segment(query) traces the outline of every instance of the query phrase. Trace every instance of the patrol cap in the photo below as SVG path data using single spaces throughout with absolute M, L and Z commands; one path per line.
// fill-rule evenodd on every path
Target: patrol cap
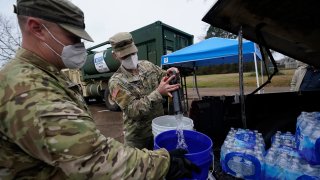
M 90 36 L 85 30 L 84 15 L 81 9 L 76 6 L 68 0 L 17 0 L 17 6 L 14 5 L 14 12 L 18 15 L 26 16 L 35 17 L 49 21 L 57 24 L 64 29 L 77 36 L 83 39 L 93 42 L 93 40 Z
M 113 50 L 116 54 L 122 58 L 123 57 L 133 53 L 137 53 L 138 51 L 133 41 L 132 35 L 128 32 L 121 32 L 116 34 L 109 39 L 110 44 L 111 44 Z

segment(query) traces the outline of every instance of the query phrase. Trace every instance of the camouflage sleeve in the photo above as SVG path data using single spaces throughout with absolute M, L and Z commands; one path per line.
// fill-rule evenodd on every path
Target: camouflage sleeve
M 168 170 L 169 164 L 169 155 L 167 151 L 163 149 L 156 151 L 140 150 L 133 148 L 127 147 L 113 139 L 104 137 L 97 129 L 91 117 L 66 96 L 58 91 L 42 87 L 41 89 L 33 90 L 19 95 L 7 102 L 5 108 L 8 113 L 2 114 L 7 121 L 5 128 L 6 135 L 28 154 L 36 159 L 41 160 L 53 166 L 61 168 L 67 176 L 78 179 L 89 179 L 93 178 L 110 179 L 160 179 L 164 177 Z
M 112 79 L 114 80 L 109 81 L 109 88 L 112 95 L 113 100 L 117 103 L 123 112 L 130 118 L 136 120 L 141 119 L 142 116 L 148 115 L 153 107 L 153 103 L 158 103 L 162 101 L 163 99 L 161 94 L 156 90 L 152 91 L 149 95 L 141 97 L 138 97 L 134 95 L 122 85 L 120 81 L 116 79 Z
M 150 63 L 152 67 L 153 67 L 155 72 L 157 72 L 159 79 L 159 84 L 160 82 L 162 79 L 162 78 L 166 76 L 167 74 L 166 70 L 162 69 L 160 69 L 162 68 L 152 63 L 148 62 L 149 63 Z

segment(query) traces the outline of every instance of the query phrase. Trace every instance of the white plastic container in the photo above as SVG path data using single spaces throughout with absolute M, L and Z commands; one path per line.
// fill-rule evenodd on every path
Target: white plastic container
M 154 137 L 155 137 L 160 133 L 165 131 L 177 129 L 178 123 L 175 116 L 173 115 L 164 115 L 166 116 L 161 116 L 156 118 L 152 120 L 152 132 Z M 193 130 L 194 124 L 193 125 L 193 120 L 187 117 L 183 117 L 182 120 L 182 129 L 187 130 Z

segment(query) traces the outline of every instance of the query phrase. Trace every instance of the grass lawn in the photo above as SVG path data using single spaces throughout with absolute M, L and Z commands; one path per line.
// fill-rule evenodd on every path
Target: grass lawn
M 206 88 L 229 87 L 238 87 L 239 85 L 239 74 L 237 73 L 232 73 L 228 74 L 222 74 L 202 75 L 198 75 L 197 77 L 198 87 L 201 88 L 208 87 Z M 273 87 L 289 87 L 295 69 L 290 69 L 288 70 L 279 70 L 279 73 L 272 78 L 270 83 L 266 86 Z M 256 79 L 255 72 L 247 72 L 249 73 L 244 73 L 244 86 L 248 87 L 252 87 L 256 86 Z M 187 79 L 187 87 L 193 87 L 193 76 L 189 76 L 185 79 Z M 261 75 L 259 75 L 259 80 L 261 86 L 262 83 L 262 79 Z M 266 75 L 263 78 L 263 82 L 264 82 L 268 79 Z

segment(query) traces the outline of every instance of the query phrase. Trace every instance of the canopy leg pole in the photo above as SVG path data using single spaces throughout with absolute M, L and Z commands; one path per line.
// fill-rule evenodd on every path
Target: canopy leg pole
M 263 85 L 264 81 L 264 75 L 263 70 L 264 72 L 263 63 L 261 60 L 260 62 L 261 76 L 261 81 Z M 262 93 L 264 93 L 264 88 L 260 89 L 262 90 Z
M 185 113 L 189 111 L 188 96 L 187 88 L 186 81 L 186 76 L 183 76 L 182 83 L 184 94 L 183 92 L 184 97 L 184 101 L 183 99 L 186 108 L 184 108 Z
M 240 93 L 241 111 L 241 116 L 243 127 L 243 128 L 247 128 L 246 120 L 245 107 L 245 102 L 243 82 L 243 59 L 242 42 L 242 26 L 240 26 L 238 38 L 239 44 L 238 48 L 239 54 L 239 79 Z
M 260 85 L 259 84 L 259 79 L 258 75 L 259 77 L 257 63 L 256 54 L 255 53 L 253 54 L 254 58 L 255 69 L 256 79 L 256 84 L 258 89 Z M 258 93 L 260 94 L 261 92 L 259 89 Z
M 199 100 L 200 99 L 201 99 L 198 88 L 197 81 L 196 71 L 196 67 L 194 65 L 193 70 L 193 77 L 196 90 L 196 92 Z
M 195 83 L 196 80 L 195 75 L 195 70 L 193 69 L 192 83 L 192 89 L 194 93 L 195 91 L 196 86 Z

